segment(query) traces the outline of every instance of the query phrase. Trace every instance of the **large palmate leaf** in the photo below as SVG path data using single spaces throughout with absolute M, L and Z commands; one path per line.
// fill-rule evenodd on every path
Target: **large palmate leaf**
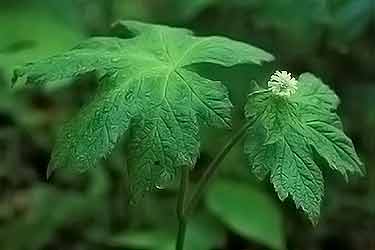
M 280 97 L 267 90 L 255 92 L 249 96 L 246 108 L 246 116 L 251 125 L 248 130 L 245 150 L 252 170 L 259 178 L 264 179 L 268 173 L 280 199 L 284 200 L 290 195 L 295 202 L 297 207 L 301 207 L 308 215 L 312 222 L 316 223 L 320 213 L 320 205 L 324 190 L 323 176 L 320 169 L 321 165 L 327 165 L 331 168 L 340 172 L 347 178 L 347 173 L 363 173 L 362 164 L 357 155 L 351 141 L 343 132 L 341 122 L 338 116 L 335 112 L 339 103 L 339 99 L 332 90 L 313 75 L 307 73 L 300 76 L 298 80 L 298 91 L 290 97 Z
M 25 77 L 28 84 L 42 84 L 95 71 L 102 80 L 97 96 L 72 120 L 64 126 L 58 138 L 49 167 L 49 172 L 58 167 L 67 167 L 78 168 L 83 171 L 95 165 L 99 159 L 107 155 L 122 135 L 127 131 L 129 149 L 127 158 L 133 194 L 149 190 L 161 183 L 172 180 L 181 166 L 193 166 L 199 152 L 199 125 L 230 128 L 231 124 L 231 105 L 226 88 L 221 83 L 204 78 L 185 67 L 195 63 L 212 63 L 228 66 L 244 63 L 259 63 L 272 60 L 272 55 L 249 45 L 222 37 L 195 37 L 190 30 L 147 24 L 134 21 L 118 22 L 118 30 L 122 30 L 122 35 L 133 36 L 129 39 L 110 37 L 92 38 L 66 53 L 25 65 L 14 72 L 14 81 L 21 77 Z

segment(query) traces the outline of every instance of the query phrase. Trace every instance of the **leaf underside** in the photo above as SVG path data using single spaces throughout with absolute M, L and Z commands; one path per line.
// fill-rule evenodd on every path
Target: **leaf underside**
M 22 66 L 14 71 L 14 83 L 21 77 L 26 79 L 26 84 L 37 85 L 74 77 L 90 72 L 95 72 L 102 80 L 97 94 L 91 102 L 81 110 L 77 116 L 65 124 L 58 137 L 49 166 L 48 174 L 58 167 L 74 168 L 83 171 L 95 166 L 98 160 L 109 155 L 123 133 L 129 134 L 127 141 L 128 149 L 127 161 L 132 193 L 136 196 L 154 188 L 158 184 L 173 180 L 180 168 L 193 166 L 199 153 L 199 126 L 231 128 L 231 105 L 226 87 L 220 82 L 209 80 L 190 70 L 185 67 L 197 63 L 213 63 L 228 67 L 233 65 L 246 63 L 257 64 L 274 59 L 271 55 L 258 48 L 222 37 L 195 37 L 191 31 L 185 29 L 149 24 L 133 21 L 121 21 L 115 27 L 130 38 L 100 37 L 87 40 L 71 50 L 62 54 Z
M 252 170 L 257 177 L 264 179 L 268 174 L 280 199 L 284 200 L 290 195 L 298 208 L 301 207 L 313 223 L 317 223 L 320 213 L 320 205 L 324 191 L 324 179 L 320 168 L 323 164 L 338 171 L 347 178 L 348 173 L 364 173 L 361 162 L 356 153 L 352 142 L 344 133 L 340 119 L 336 113 L 339 103 L 339 99 L 332 90 L 319 79 L 308 73 L 304 73 L 298 80 L 298 89 L 296 93 L 287 99 L 274 95 L 269 91 L 259 91 L 249 95 L 245 111 L 248 122 L 253 125 L 248 128 L 245 144 L 245 152 Z

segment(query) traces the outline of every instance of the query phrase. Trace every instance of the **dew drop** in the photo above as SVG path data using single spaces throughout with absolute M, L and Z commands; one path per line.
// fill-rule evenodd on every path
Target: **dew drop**
M 173 179 L 173 175 L 164 170 L 160 175 L 159 183 L 155 185 L 156 188 L 160 190 L 166 189 Z
M 118 58 L 113 58 L 110 60 L 114 63 L 116 63 L 120 61 L 122 59 Z
M 81 162 L 85 161 L 85 156 L 83 155 L 79 155 L 77 158 L 77 160 Z
M 155 187 L 160 190 L 162 190 L 166 188 L 165 186 L 160 185 L 156 185 Z

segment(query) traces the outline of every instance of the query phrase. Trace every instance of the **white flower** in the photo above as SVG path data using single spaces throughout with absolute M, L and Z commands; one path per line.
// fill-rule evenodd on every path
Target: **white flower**
M 279 96 L 288 97 L 295 93 L 298 87 L 297 85 L 298 81 L 293 77 L 292 78 L 291 74 L 286 71 L 276 71 L 271 77 L 271 78 L 268 83 L 268 86 L 272 92 L 274 94 Z

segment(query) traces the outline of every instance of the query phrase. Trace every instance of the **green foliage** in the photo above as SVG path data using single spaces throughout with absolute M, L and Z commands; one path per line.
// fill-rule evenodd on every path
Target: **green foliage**
M 58 230 L 64 227 L 71 227 L 77 223 L 88 223 L 93 227 L 98 226 L 102 227 L 108 216 L 103 216 L 103 211 L 105 211 L 106 205 L 99 206 L 97 205 L 108 192 L 108 184 L 104 170 L 90 173 L 90 181 L 89 185 L 84 192 L 68 191 L 59 190 L 54 187 L 43 184 L 36 185 L 30 190 L 18 195 L 18 202 L 22 209 L 22 214 L 8 221 L 3 221 L 0 230 L 0 248 L 3 250 L 22 250 L 24 249 L 37 250 L 41 249 L 50 243 L 57 235 Z M 99 216 L 100 218 L 93 223 L 93 219 Z
M 306 212 L 313 223 L 317 223 L 320 213 L 320 205 L 324 190 L 323 177 L 319 166 L 327 165 L 331 168 L 338 171 L 347 177 L 347 173 L 363 173 L 362 165 L 356 153 L 351 140 L 343 133 L 341 121 L 336 113 L 339 100 L 332 90 L 313 75 L 307 73 L 301 75 L 298 81 L 298 91 L 290 97 L 286 98 L 275 95 L 270 91 L 261 90 L 249 95 L 246 111 L 247 120 L 251 123 L 248 132 L 245 149 L 252 170 L 262 180 L 268 173 L 281 200 L 285 200 L 290 194 L 295 202 L 297 207 L 301 207 Z
M 259 21 L 267 25 L 275 28 L 280 32 L 284 32 L 296 39 L 312 40 L 319 32 L 319 24 L 327 22 L 328 18 L 327 0 L 307 0 L 303 1 L 293 0 L 286 0 L 282 1 L 274 0 L 267 0 L 265 1 L 261 1 L 257 14 L 261 20 Z M 301 34 L 305 34 L 305 37 L 296 37 Z M 298 11 L 294 10 L 298 9 Z
M 164 229 L 160 229 L 146 230 L 141 230 L 127 231 L 114 236 L 106 243 L 116 247 L 125 247 L 131 249 L 160 250 L 174 250 L 175 236 L 175 230 L 168 231 Z M 193 250 L 197 249 L 204 250 L 208 250 L 222 246 L 225 238 L 224 232 L 218 224 L 211 220 L 207 213 L 202 216 L 198 216 L 191 219 L 187 228 L 185 247 L 186 250 Z
M 210 211 L 221 219 L 231 229 L 240 235 L 251 240 L 254 240 L 272 249 L 285 249 L 284 236 L 284 232 L 281 213 L 279 209 L 275 204 L 273 200 L 265 194 L 250 185 L 233 181 L 225 180 L 218 180 L 209 189 L 206 199 L 207 206 Z
M 74 28 L 61 18 L 47 8 L 38 6 L 30 6 L 30 3 L 25 5 L 21 5 L 16 8 L 0 8 L 0 32 L 5 39 L 0 39 L 0 69 L 5 73 L 5 78 L 10 80 L 12 71 L 17 65 L 23 64 L 31 60 L 36 60 L 43 57 L 50 56 L 72 46 L 84 38 L 83 32 L 77 28 Z
M 175 9 L 179 11 L 178 19 L 190 19 L 195 16 L 202 10 L 218 1 L 216 0 L 192 0 L 190 1 L 179 0 L 175 1 L 171 1 L 173 2 L 168 4 L 172 5 Z
M 97 94 L 93 101 L 88 105 L 71 121 L 66 124 L 59 135 L 49 166 L 49 174 L 57 167 L 79 168 L 81 172 L 96 165 L 99 159 L 108 155 L 124 133 L 128 133 L 128 159 L 129 175 L 132 182 L 132 194 L 137 195 L 174 179 L 180 167 L 193 167 L 199 152 L 199 126 L 205 126 L 231 128 L 231 103 L 226 89 L 221 83 L 204 78 L 186 67 L 196 63 L 213 63 L 229 67 L 241 63 L 259 63 L 272 60 L 272 55 L 249 45 L 222 37 L 194 37 L 189 30 L 149 24 L 132 21 L 125 21 L 118 24 L 123 36 L 133 36 L 128 39 L 112 37 L 94 38 L 82 43 L 66 53 L 25 65 L 14 72 L 14 82 L 21 77 L 26 77 L 26 84 L 37 85 L 73 77 L 95 71 L 102 80 Z
M 339 2 L 341 4 L 336 4 L 335 9 L 334 15 L 332 17 L 332 21 L 331 28 L 332 34 L 331 36 L 338 40 L 342 40 L 345 42 L 351 42 L 359 37 L 362 33 L 366 31 L 367 27 L 371 25 L 375 22 L 374 18 L 375 14 L 375 6 L 372 0 L 347 0 Z

